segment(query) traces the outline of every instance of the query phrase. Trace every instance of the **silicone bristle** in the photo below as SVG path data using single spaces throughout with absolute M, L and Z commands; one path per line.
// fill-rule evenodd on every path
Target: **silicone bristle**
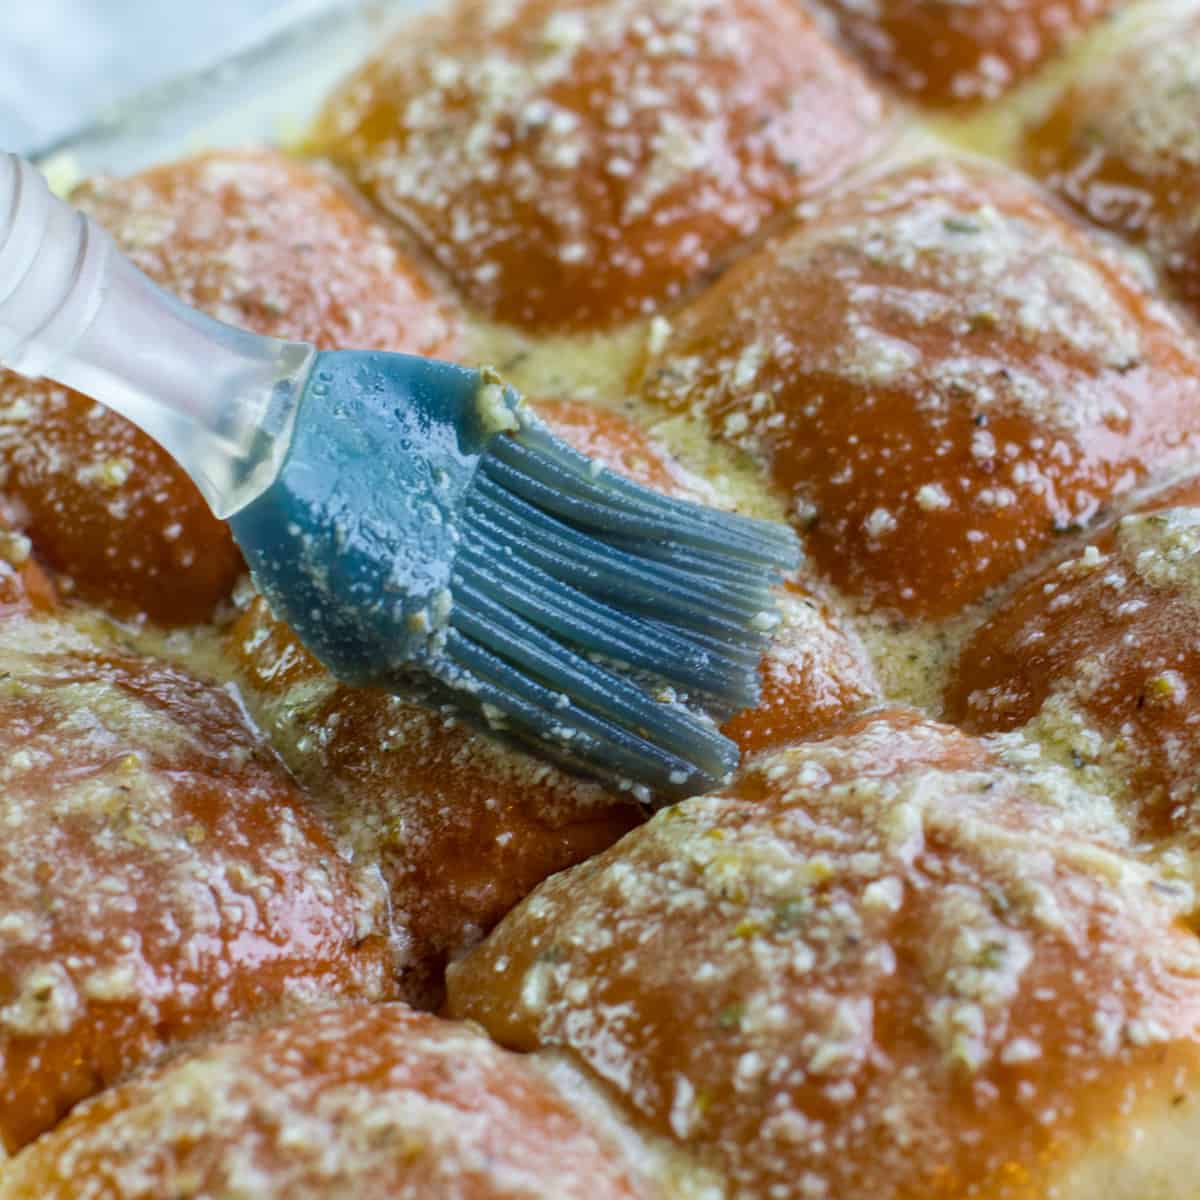
M 464 526 L 485 542 L 542 569 L 562 583 L 614 601 L 622 607 L 668 621 L 712 630 L 733 638 L 769 604 L 769 589 L 775 573 L 764 571 L 748 594 L 745 579 L 736 584 L 704 572 L 701 567 L 686 570 L 624 548 L 617 548 L 596 533 L 575 528 L 506 491 L 486 477 L 473 486 Z
M 545 453 L 523 445 L 515 438 L 498 439 L 482 466 L 488 475 L 527 500 L 584 528 L 595 529 L 612 536 L 624 534 L 647 538 L 669 538 L 685 545 L 715 551 L 720 559 L 757 562 L 767 566 L 795 565 L 795 543 L 793 538 L 778 536 L 780 527 L 664 497 L 603 470 L 594 474 L 585 466 L 580 474 L 571 463 L 557 462 Z
M 445 646 L 447 682 L 473 692 L 493 723 L 601 774 L 646 787 L 655 799 L 668 800 L 717 785 L 737 763 L 737 749 L 712 723 L 757 701 L 757 668 L 777 612 L 771 589 L 799 559 L 798 543 L 790 529 L 658 495 L 602 468 L 526 417 L 518 434 L 493 439 L 468 493 L 454 575 L 451 629 Z
M 542 685 L 499 656 L 452 629 L 447 640 L 447 655 L 455 670 L 448 677 L 456 690 L 467 684 L 497 729 L 541 744 L 556 758 L 584 764 L 595 774 L 646 789 L 646 798 L 669 800 L 706 790 L 729 773 L 737 763 L 736 747 L 717 737 L 721 753 L 699 762 L 664 751 L 651 736 L 641 736 L 580 706 L 562 705 L 562 694 Z

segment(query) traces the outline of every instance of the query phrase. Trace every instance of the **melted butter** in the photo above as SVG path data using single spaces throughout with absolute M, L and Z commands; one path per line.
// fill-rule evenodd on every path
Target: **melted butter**
M 936 720 L 943 716 L 943 696 L 966 639 L 981 619 L 974 610 L 952 621 L 908 623 L 898 622 L 882 614 L 849 614 L 847 621 L 857 632 L 868 652 L 883 695 L 892 701 L 918 708 Z
M 119 638 L 128 648 L 153 659 L 160 659 L 185 669 L 201 677 L 226 685 L 235 685 L 237 680 L 236 660 L 229 654 L 224 632 L 213 625 L 196 626 L 167 631 L 151 624 L 138 627 L 120 627 Z

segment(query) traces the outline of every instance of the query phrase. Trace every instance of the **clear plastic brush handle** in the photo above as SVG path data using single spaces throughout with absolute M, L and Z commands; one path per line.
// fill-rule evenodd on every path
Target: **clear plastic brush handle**
M 47 378 L 85 394 L 122 414 L 162 445 L 190 475 L 218 517 L 226 518 L 259 496 L 276 477 L 288 447 L 296 408 L 316 351 L 311 346 L 261 337 L 221 323 L 191 309 L 151 281 L 122 255 L 106 231 L 54 195 L 34 166 L 16 156 L 0 153 L 0 365 L 29 378 Z

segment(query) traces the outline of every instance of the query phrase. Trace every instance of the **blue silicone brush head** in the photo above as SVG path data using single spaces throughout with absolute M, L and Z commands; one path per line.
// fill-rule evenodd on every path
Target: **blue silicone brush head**
M 791 530 L 659 495 L 619 477 L 562 442 L 493 374 L 407 356 L 366 352 L 320 353 L 308 381 L 284 465 L 269 489 L 230 522 L 265 599 L 336 676 L 350 683 L 391 688 L 433 687 L 501 731 L 557 759 L 662 803 L 712 788 L 737 766 L 738 750 L 716 723 L 758 699 L 757 666 L 777 613 L 771 588 L 800 558 Z

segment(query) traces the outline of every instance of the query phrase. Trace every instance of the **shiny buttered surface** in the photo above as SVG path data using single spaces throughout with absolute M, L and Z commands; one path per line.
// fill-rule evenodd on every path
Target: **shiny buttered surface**
M 524 753 L 421 695 L 351 688 L 330 677 L 253 590 L 229 535 L 162 451 L 118 417 L 72 393 L 0 375 L 0 1154 L 0 1199 L 571 1197 L 634 1200 L 1196 1200 L 1200 1193 L 1200 340 L 1199 2 L 844 0 L 454 0 L 397 30 L 327 100 L 299 150 L 210 151 L 127 179 L 81 179 L 72 194 L 158 282 L 220 318 L 281 337 L 495 364 L 563 438 L 617 471 L 668 494 L 791 523 L 805 544 L 802 567 L 782 585 L 758 705 L 726 722 L 744 761 L 722 788 L 658 813 Z

